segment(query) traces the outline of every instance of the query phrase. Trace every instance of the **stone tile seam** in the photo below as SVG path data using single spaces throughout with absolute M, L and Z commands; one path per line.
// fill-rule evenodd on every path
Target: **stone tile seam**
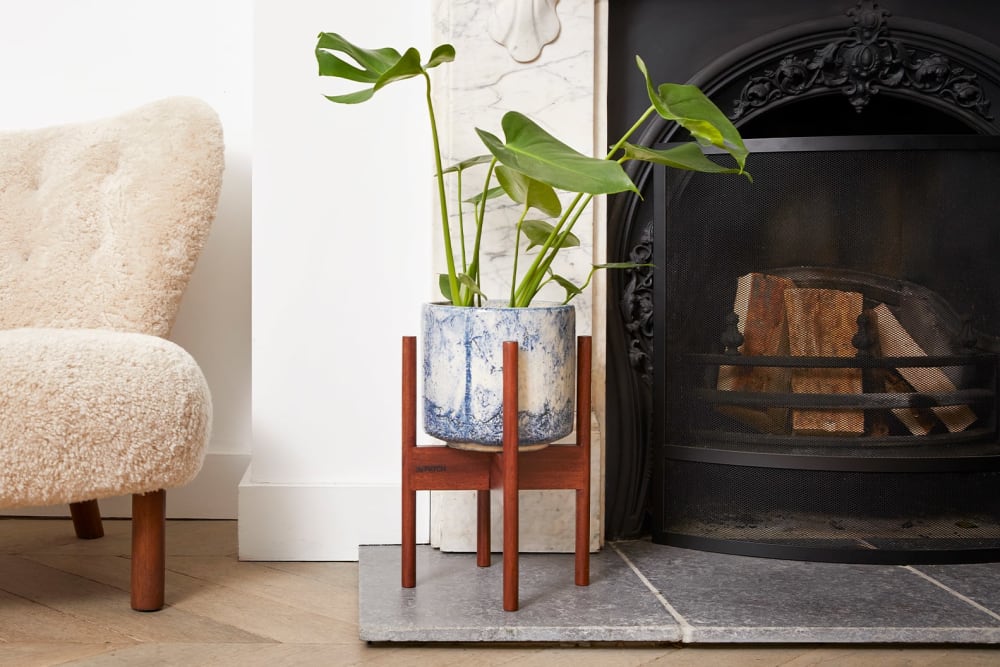
M 949 593 L 953 596 L 957 598 L 991 617 L 995 620 L 1000 621 L 1000 615 L 981 604 L 951 588 L 942 582 L 912 566 L 903 566 L 903 568 L 908 570 Z
M 912 643 L 939 643 L 994 644 L 1000 643 L 1000 629 L 993 627 L 906 627 L 816 626 L 803 627 L 787 626 L 694 626 L 691 639 L 685 643 L 843 643 L 882 643 L 889 644 Z
M 610 546 L 654 596 L 680 627 L 681 631 L 682 642 L 687 643 L 691 641 L 693 628 L 687 621 L 669 602 L 665 597 L 626 555 L 619 549 L 618 545 L 611 543 Z

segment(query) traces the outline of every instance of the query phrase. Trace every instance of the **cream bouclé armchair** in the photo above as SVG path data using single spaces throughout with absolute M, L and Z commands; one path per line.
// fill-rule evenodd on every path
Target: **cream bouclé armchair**
M 192 356 L 167 339 L 183 293 L 215 215 L 223 171 L 223 136 L 217 113 L 198 99 L 178 97 L 161 100 L 111 119 L 36 130 L 0 132 L 0 509 L 69 503 L 76 533 L 81 539 L 103 536 L 97 498 L 133 494 L 131 604 L 136 610 L 156 610 L 163 606 L 164 572 L 165 490 L 191 482 L 201 466 L 211 426 L 211 399 L 204 377 Z

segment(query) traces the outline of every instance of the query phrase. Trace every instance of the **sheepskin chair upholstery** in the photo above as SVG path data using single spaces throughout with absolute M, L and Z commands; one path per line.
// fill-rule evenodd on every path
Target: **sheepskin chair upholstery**
M 120 494 L 143 494 L 186 484 L 199 472 L 211 426 L 211 399 L 203 374 L 189 353 L 164 338 L 170 333 L 185 288 L 215 215 L 223 172 L 223 142 L 220 121 L 208 104 L 192 98 L 166 98 L 111 119 L 43 129 L 0 133 L 0 508 L 80 502 Z
M 211 402 L 207 384 L 196 362 L 176 344 L 150 335 L 91 329 L 19 328 L 0 333 L 0 505 L 12 506 L 60 504 L 175 487 L 188 483 L 199 472 L 210 427 Z

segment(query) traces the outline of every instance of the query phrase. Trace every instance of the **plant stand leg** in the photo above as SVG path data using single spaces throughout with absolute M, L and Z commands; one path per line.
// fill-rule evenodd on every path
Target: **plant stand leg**
M 416 337 L 403 337 L 402 350 L 402 508 L 401 571 L 402 588 L 414 588 L 416 581 L 416 492 L 413 484 L 411 458 L 416 445 Z
M 589 586 L 590 524 L 590 479 L 591 446 L 590 435 L 591 391 L 591 367 L 592 339 L 586 335 L 578 338 L 577 363 L 577 405 L 576 432 L 577 446 L 581 448 L 580 455 L 581 476 L 580 485 L 576 490 L 575 584 L 581 586 Z
M 509 341 L 503 342 L 503 441 L 500 453 L 469 452 L 442 446 L 416 446 L 416 337 L 403 337 L 402 374 L 402 533 L 401 574 L 403 588 L 413 588 L 416 583 L 416 510 L 415 495 L 417 490 L 475 490 L 477 494 L 477 566 L 488 567 L 491 561 L 490 490 L 496 488 L 502 493 L 503 517 L 503 610 L 512 612 L 519 609 L 519 489 L 568 489 L 576 492 L 575 553 L 575 584 L 582 586 L 589 585 L 590 485 L 591 338 L 578 338 L 576 446 L 546 448 L 530 456 L 525 471 L 519 468 L 518 379 L 518 343 Z
M 518 417 L 518 346 L 516 342 L 506 341 L 503 345 L 503 500 L 504 509 L 503 530 L 503 607 L 505 611 L 515 611 L 519 608 L 518 593 L 519 510 L 518 503 L 518 450 L 519 440 Z
M 463 451 L 442 445 L 416 446 L 416 398 L 417 392 L 416 337 L 404 336 L 402 340 L 401 470 L 401 583 L 403 588 L 413 588 L 416 584 L 416 492 L 438 490 L 477 491 L 477 564 L 488 566 L 490 562 L 489 510 L 489 491 L 491 487 L 491 463 L 495 456 L 479 452 Z
M 491 498 L 489 490 L 477 490 L 477 565 L 480 567 L 489 567 L 491 563 Z

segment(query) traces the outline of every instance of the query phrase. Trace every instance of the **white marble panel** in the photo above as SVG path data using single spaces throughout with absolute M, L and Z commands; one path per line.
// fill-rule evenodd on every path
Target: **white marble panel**
M 469 2 L 443 0 L 438 4 L 436 40 L 452 42 L 457 52 L 456 61 L 436 71 L 435 96 L 447 165 L 487 151 L 473 129 L 478 127 L 502 137 L 501 118 L 505 112 L 515 110 L 528 115 L 556 137 L 584 153 L 594 153 L 594 0 L 563 0 L 557 5 L 562 28 L 557 40 L 545 47 L 539 58 L 527 64 L 514 61 L 504 47 L 490 39 L 486 26 L 493 7 L 488 0 Z M 483 289 L 490 298 L 503 298 L 510 291 L 517 207 L 494 203 L 488 208 L 481 255 Z M 573 231 L 581 240 L 581 248 L 562 251 L 553 268 L 556 272 L 579 284 L 585 280 L 593 258 L 593 215 L 590 210 L 582 216 Z M 575 299 L 578 333 L 591 334 L 592 295 L 590 291 Z M 467 196 L 481 189 L 485 170 L 466 173 L 462 193 Z M 470 206 L 465 213 L 467 241 L 471 248 L 472 220 Z M 558 300 L 564 298 L 563 290 L 555 288 L 541 297 Z M 438 241 L 438 266 L 444 268 L 442 241 Z M 458 218 L 450 196 L 449 204 L 452 221 Z M 453 235 L 457 237 L 457 222 L 453 222 Z
M 528 115 L 556 137 L 585 154 L 595 155 L 603 144 L 603 93 L 594 89 L 603 54 L 595 50 L 595 31 L 601 26 L 607 0 L 560 0 L 556 6 L 560 28 L 557 39 L 545 46 L 538 58 L 526 63 L 516 61 L 505 47 L 490 38 L 488 27 L 494 7 L 492 0 L 440 0 L 435 7 L 435 43 L 448 42 L 456 46 L 456 61 L 435 71 L 435 100 L 446 165 L 487 152 L 473 129 L 478 127 L 502 137 L 501 117 L 511 109 Z M 521 510 L 521 547 L 527 551 L 573 551 L 572 493 L 556 492 L 524 492 Z M 481 255 L 483 289 L 490 298 L 503 298 L 510 291 L 515 225 L 519 210 L 494 203 L 488 208 Z M 432 496 L 432 544 L 446 550 L 466 551 L 475 549 L 475 494 L 436 491 Z M 594 207 L 583 214 L 572 231 L 581 239 L 581 248 L 561 252 L 552 269 L 581 285 L 592 265 L 603 257 L 604 248 L 594 249 Z M 592 547 L 600 543 L 603 488 L 601 439 L 595 422 L 593 442 L 594 460 L 592 511 Z M 577 310 L 577 332 L 603 340 L 603 331 L 593 332 L 594 290 L 574 299 Z M 467 196 L 481 189 L 485 171 L 469 171 L 464 179 L 463 194 Z M 473 226 L 470 208 L 465 211 L 467 241 L 470 248 Z M 436 241 L 436 265 L 443 271 L 443 240 Z M 565 295 L 560 288 L 542 294 L 542 299 L 561 300 Z M 603 382 L 594 395 L 594 406 L 603 406 Z M 457 244 L 457 212 L 450 206 L 454 237 Z M 501 515 L 498 504 L 493 511 L 494 531 L 498 530 Z M 603 362 L 603 349 L 594 348 L 598 362 Z M 594 374 L 603 379 L 602 366 Z M 498 532 L 493 542 L 499 548 Z

